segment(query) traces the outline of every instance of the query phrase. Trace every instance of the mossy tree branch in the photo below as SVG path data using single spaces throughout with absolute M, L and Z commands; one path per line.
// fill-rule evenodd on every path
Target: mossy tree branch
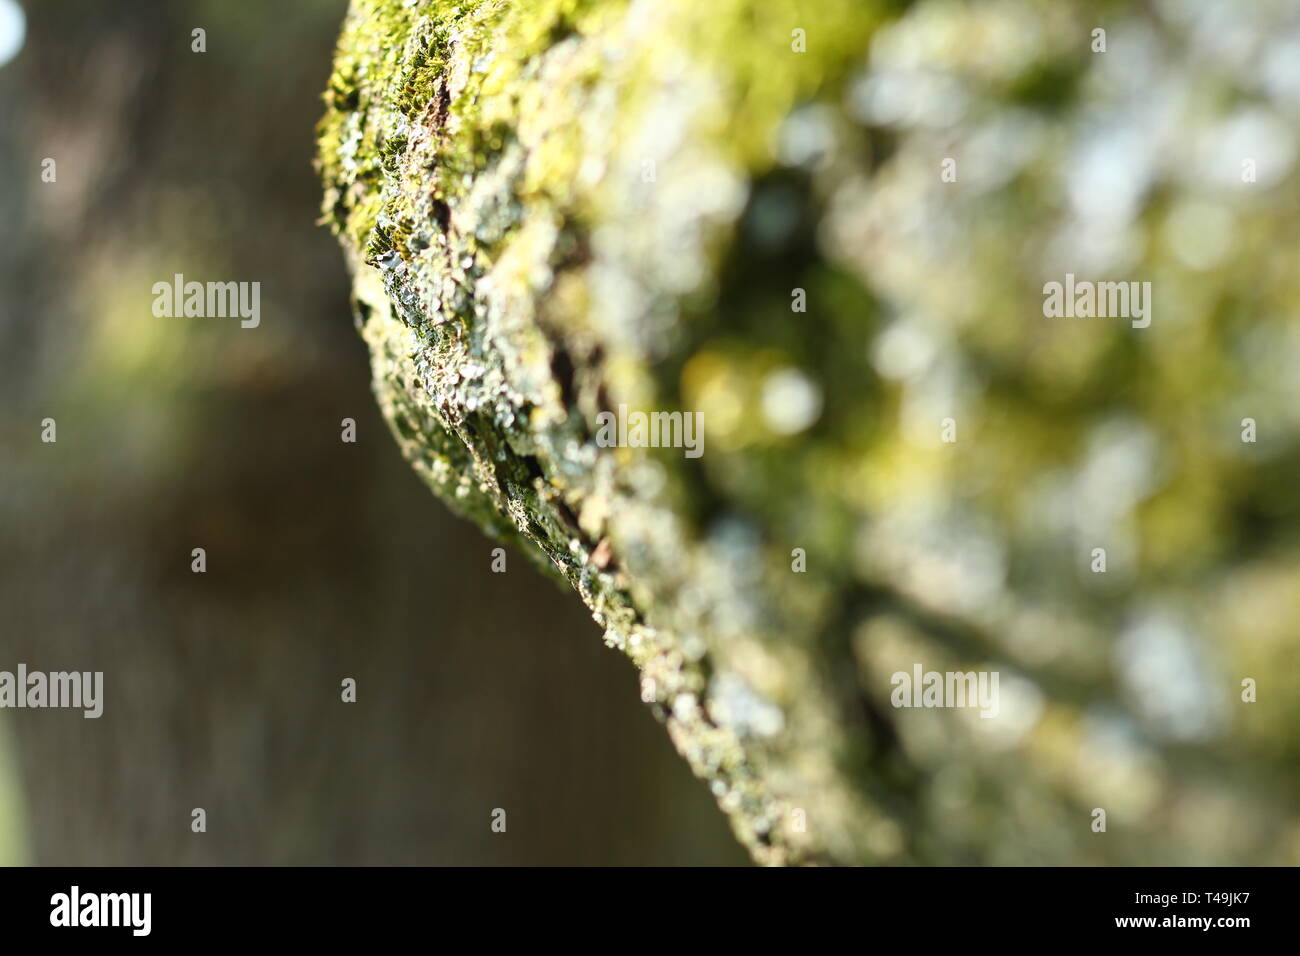
M 1165 397 L 1182 387 L 1167 362 L 1118 323 L 1031 351 L 1022 318 L 1038 307 L 1035 272 L 1015 258 L 1046 244 L 1024 209 L 1044 211 L 1058 160 L 1040 128 L 1074 129 L 1073 96 L 1089 79 L 1088 22 L 1068 3 L 1050 13 L 1012 5 L 907 18 L 860 0 L 688 2 L 355 0 L 344 27 L 319 135 L 326 221 L 341 238 L 354 273 L 357 320 L 371 351 L 376 394 L 405 454 L 441 498 L 572 585 L 615 646 L 640 668 L 646 699 L 760 863 L 1177 859 L 1186 834 L 1156 823 L 1149 794 L 1179 786 L 1183 769 L 1233 759 L 1215 749 L 1168 753 L 1159 728 L 1126 695 L 1108 663 L 1123 614 L 1154 581 L 1183 601 L 1217 562 L 1244 566 L 1252 556 L 1209 553 L 1196 569 L 1159 555 L 1109 593 L 1079 581 L 1077 545 L 1064 530 L 1038 533 L 1007 489 L 1032 487 L 1084 459 L 1099 428 L 1140 457 L 1149 431 L 1178 429 Z M 973 118 L 1019 123 L 1007 136 L 1038 137 L 1042 162 L 1007 156 L 1010 171 L 977 190 L 941 192 L 940 161 L 954 145 L 871 115 L 884 109 L 866 51 L 888 30 L 883 56 L 939 48 Z M 998 668 L 1016 691 L 997 732 L 952 710 L 901 714 L 889 706 L 891 672 Z M 703 411 L 705 452 L 599 446 L 596 416 L 619 409 Z M 1074 759 L 1135 767 L 1109 794 L 1133 840 L 1099 844 L 1088 811 L 1109 798 L 1067 765 Z M 928 261 L 909 210 L 922 210 L 971 241 L 966 256 Z M 1160 508 L 1135 518 L 1138 540 L 1166 531 L 1199 493 L 1174 483 Z M 1088 725 L 1105 712 L 1126 728 L 1125 753 L 1089 757 Z M 1036 44 L 973 49 L 962 36 L 1001 36 L 1004 29 L 1038 30 Z M 1152 389 L 1113 401 L 1107 386 L 1116 374 L 1151 376 Z M 1263 492 L 1242 462 L 1222 463 L 1241 501 Z M 940 444 L 941 419 L 952 414 L 961 440 Z M 1265 282 L 1255 293 L 1284 302 L 1286 288 Z M 941 47 L 904 44 L 931 30 Z M 919 418 L 934 440 L 904 435 Z M 1125 509 L 1147 492 L 1128 488 Z M 1250 377 L 1225 365 L 1229 383 Z

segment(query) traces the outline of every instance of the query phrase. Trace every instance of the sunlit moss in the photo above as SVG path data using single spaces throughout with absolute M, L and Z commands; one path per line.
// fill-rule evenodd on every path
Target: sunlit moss
M 1111 53 L 1093 54 L 1085 4 L 889 4 L 556 0 L 529 4 L 357 1 L 345 26 L 320 132 L 326 218 L 348 251 L 380 401 L 407 455 L 439 494 L 567 579 L 652 688 L 653 708 L 760 861 L 1062 861 L 1238 860 L 1277 851 L 1267 834 L 1300 782 L 1279 771 L 1272 797 L 1235 796 L 1262 821 L 1242 828 L 1236 857 L 1220 841 L 1188 848 L 1186 822 L 1162 822 L 1157 807 L 1185 786 L 1197 789 L 1195 821 L 1220 804 L 1196 773 L 1199 758 L 1239 767 L 1211 738 L 1174 744 L 1143 690 L 1153 604 L 1180 609 L 1163 628 L 1187 685 L 1236 683 L 1203 610 L 1224 601 L 1222 574 L 1259 564 L 1294 570 L 1299 419 L 1294 413 L 1296 337 L 1281 332 L 1297 293 L 1295 203 L 1274 186 L 1272 205 L 1198 167 L 1234 100 L 1197 78 L 1195 44 L 1174 16 L 1116 4 Z M 1011 742 L 945 711 L 898 716 L 889 708 L 889 663 L 855 638 L 884 621 L 912 657 L 956 667 L 997 666 L 1043 703 Z M 1045 318 L 1042 283 L 1096 263 L 1159 289 L 1155 323 Z M 596 413 L 619 405 L 705 411 L 708 450 L 698 463 L 666 449 L 602 449 L 592 440 Z M 1087 816 L 1098 779 L 1114 789 L 1120 840 L 1092 840 Z M 1249 256 L 1185 237 L 1186 223 L 1227 222 Z M 1244 731 L 1262 749 L 1268 733 L 1234 709 L 1203 722 L 1207 735 Z M 1269 442 L 1243 446 L 1236 423 L 1249 414 L 1268 421 Z M 1138 68 L 1154 90 L 1192 92 L 1153 118 Z M 804 408 L 763 410 L 778 376 Z M 1097 546 L 1111 555 L 1104 578 L 1088 567 Z M 1295 182 L 1277 139 L 1277 178 Z M 1255 668 L 1280 660 L 1275 648 L 1250 659 Z M 1295 114 L 1282 93 L 1266 109 Z M 1266 42 L 1268 13 L 1250 26 Z

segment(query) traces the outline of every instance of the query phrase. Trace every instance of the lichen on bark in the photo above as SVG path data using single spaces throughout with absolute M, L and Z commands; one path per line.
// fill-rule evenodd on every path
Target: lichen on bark
M 1080 580 L 1073 532 L 1035 529 L 1042 505 L 1096 474 L 1161 455 L 1178 465 L 1230 416 L 1227 401 L 1188 427 L 1168 401 L 1188 388 L 1178 370 L 1120 324 L 1066 329 L 1052 341 L 1032 321 L 1046 228 L 1060 221 L 1062 143 L 1087 128 L 1072 106 L 1092 86 L 1107 93 L 1105 66 L 1087 59 L 1088 23 L 1079 4 L 919 5 L 916 11 L 858 0 L 698 2 L 355 0 L 344 25 L 319 133 L 325 220 L 341 239 L 355 277 L 356 320 L 371 350 L 375 391 L 402 450 L 441 498 L 572 585 L 615 646 L 639 668 L 645 698 L 760 863 L 1203 859 L 1175 821 L 1159 822 L 1152 794 L 1189 793 L 1211 806 L 1203 768 L 1233 764 L 1212 746 L 1167 757 L 1160 721 L 1126 696 L 1110 660 L 1129 611 L 1134 642 L 1195 606 L 1236 628 L 1229 595 L 1196 595 L 1208 574 L 1237 569 L 1271 594 L 1296 578 L 1294 557 L 1231 552 L 1186 514 L 1271 495 L 1271 477 L 1226 454 L 1214 466 L 1233 486 L 1214 493 L 1198 479 L 1119 487 L 1120 504 L 1099 508 L 1088 533 L 1146 543 L 1170 532 L 1203 551 L 1195 567 L 1156 547 L 1110 592 Z M 951 710 L 896 716 L 888 676 L 916 661 L 933 670 L 1001 669 L 1019 704 L 995 733 Z M 617 408 L 704 411 L 706 453 L 597 446 L 596 415 Z M 1105 798 L 1071 762 L 1107 769 L 1130 842 L 1092 843 L 1086 811 Z M 1229 330 L 1213 322 L 1213 307 L 1240 288 L 1224 280 L 1187 321 L 1202 333 L 1183 353 L 1208 363 Z M 976 179 L 973 190 L 941 193 L 940 160 L 963 146 Z M 1274 825 L 1295 825 L 1281 807 L 1295 784 L 1281 779 L 1254 809 Z M 1257 309 L 1284 303 L 1293 283 L 1273 274 L 1252 284 Z M 1221 358 L 1222 382 L 1250 394 L 1249 373 Z M 1242 221 L 1280 229 L 1279 210 L 1249 209 Z M 962 440 L 940 444 L 940 421 L 953 414 Z M 888 72 L 909 74 L 912 115 Z M 1108 391 L 1118 370 L 1151 386 Z M 1037 512 L 1006 488 L 1038 488 Z M 1247 827 L 1242 847 L 1267 847 L 1264 833 Z M 1155 586 L 1167 599 L 1148 613 L 1141 600 Z M 1026 147 L 988 159 L 990 141 Z M 1172 641 L 1197 659 L 1198 638 Z M 1294 456 L 1294 425 L 1279 454 Z M 1148 269 L 1173 269 L 1152 251 Z M 1125 462 L 1096 460 L 1112 446 Z

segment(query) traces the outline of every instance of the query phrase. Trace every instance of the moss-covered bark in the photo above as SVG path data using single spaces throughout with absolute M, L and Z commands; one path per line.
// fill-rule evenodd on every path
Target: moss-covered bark
M 1277 319 L 1296 280 L 1251 262 L 1182 293 L 1183 338 L 1113 322 L 1046 327 L 1039 292 L 1091 114 L 1076 107 L 1088 98 L 1129 119 L 1140 104 L 1089 51 L 1085 4 L 924 5 L 912 12 L 859 0 L 698 2 L 355 0 L 342 34 L 320 133 L 326 221 L 340 236 L 355 275 L 357 319 L 371 350 L 376 394 L 406 455 L 444 501 L 536 558 L 577 591 L 613 645 L 635 662 L 655 712 L 759 862 L 1236 861 L 1280 852 L 1268 833 L 1294 824 L 1295 781 L 1280 770 L 1277 731 L 1296 710 L 1236 716 L 1236 680 L 1282 654 L 1273 637 L 1232 643 L 1249 626 L 1224 577 L 1295 612 L 1296 558 L 1271 531 L 1235 539 L 1221 531 L 1243 509 L 1262 508 L 1293 530 L 1297 515 L 1276 490 L 1296 460 L 1296 421 L 1279 413 L 1279 373 L 1250 367 L 1239 347 L 1250 331 L 1221 316 L 1237 309 L 1267 341 L 1288 342 Z M 891 709 L 891 673 L 926 670 L 998 670 L 1003 676 L 1001 717 L 985 722 L 965 711 Z M 706 453 L 597 446 L 596 415 L 621 407 L 704 412 Z M 1155 167 L 1125 215 L 1141 231 L 1198 192 Z M 1185 214 L 1231 208 L 1245 236 L 1271 231 L 1295 242 L 1281 205 L 1218 197 Z M 1175 694 L 1154 704 L 1139 691 L 1150 646 L 1165 654 L 1181 693 L 1210 695 L 1200 724 Z M 1177 75 L 1188 49 L 1185 29 L 1120 7 L 1114 23 L 1153 29 L 1168 45 L 1158 69 Z M 1268 460 L 1234 446 L 1237 418 L 1276 415 Z M 1188 268 L 1154 243 L 1135 261 L 1171 289 Z M 1103 580 L 1087 573 L 1092 544 L 1108 546 L 1124 566 Z M 1226 843 L 1197 835 L 1220 808 L 1236 822 Z M 1224 772 L 1254 775 L 1252 794 L 1222 786 Z M 1092 808 L 1112 808 L 1109 836 L 1090 830 Z M 1185 403 L 1199 381 L 1215 393 L 1190 411 Z M 943 158 L 961 161 L 956 184 L 940 177 Z M 950 416 L 958 441 L 939 440 Z

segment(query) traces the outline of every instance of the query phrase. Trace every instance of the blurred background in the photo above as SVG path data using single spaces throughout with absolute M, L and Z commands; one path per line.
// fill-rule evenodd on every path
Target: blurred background
M 316 119 L 345 0 L 279 0 L 275 4 L 219 0 L 0 0 L 0 504 L 0 669 L 104 671 L 105 710 L 97 721 L 66 710 L 0 710 L 0 864 L 639 864 L 744 863 L 705 787 L 693 779 L 638 698 L 634 669 L 606 647 L 581 604 L 510 554 L 507 575 L 490 572 L 492 542 L 449 514 L 401 459 L 370 397 L 367 354 L 352 325 L 343 259 L 334 239 L 316 224 L 321 190 L 311 166 Z M 155 319 L 151 286 L 177 273 L 190 279 L 261 282 L 261 327 L 241 330 L 236 319 Z M 207 549 L 207 573 L 190 572 L 192 548 Z M 340 702 L 342 678 L 357 679 L 357 703 Z M 342 418 L 357 420 L 357 443 L 340 442 Z M 490 831 L 492 809 L 507 810 L 507 833 Z M 57 443 L 41 443 L 42 419 L 56 419 Z M 191 810 L 206 810 L 207 833 L 191 833 Z M 206 30 L 206 53 L 191 52 L 193 28 Z M 44 159 L 55 159 L 55 182 L 41 181 Z

